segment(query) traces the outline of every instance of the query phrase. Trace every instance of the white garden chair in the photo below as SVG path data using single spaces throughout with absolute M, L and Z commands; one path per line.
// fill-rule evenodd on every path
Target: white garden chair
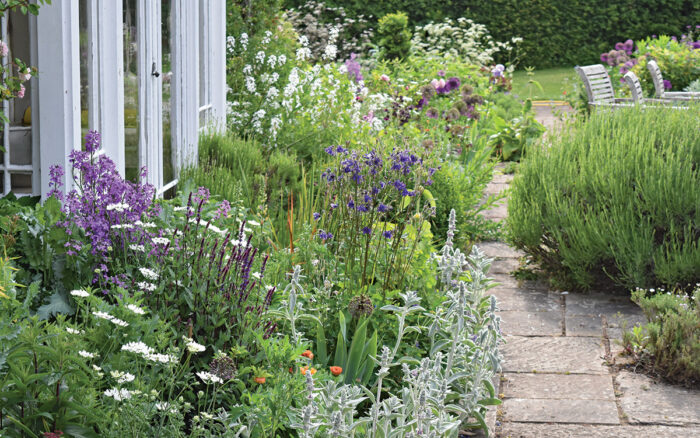
M 588 102 L 590 106 L 611 108 L 620 107 L 627 107 L 632 106 L 632 100 L 627 98 L 616 98 L 611 80 L 605 68 L 600 64 L 585 66 L 576 66 L 575 69 L 583 81 L 588 97 Z
M 681 101 L 700 100 L 700 92 L 666 92 L 663 82 L 663 77 L 660 69 L 655 60 L 649 60 L 647 63 L 647 67 L 650 72 L 655 89 L 656 97 L 662 99 Z
M 646 108 L 659 108 L 688 109 L 688 106 L 683 106 L 681 102 L 677 100 L 667 99 L 644 98 L 643 92 L 640 80 L 634 72 L 628 71 L 623 77 L 623 78 L 630 90 L 633 102 Z

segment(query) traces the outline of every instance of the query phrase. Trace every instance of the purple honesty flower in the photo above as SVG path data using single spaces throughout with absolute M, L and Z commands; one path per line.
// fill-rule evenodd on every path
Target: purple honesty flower
M 345 61 L 345 65 L 347 69 L 348 76 L 352 78 L 356 83 L 363 80 L 363 76 L 361 72 L 361 65 L 356 60 L 357 54 L 352 52 L 350 58 Z
M 669 80 L 665 79 L 664 78 L 663 83 L 664 89 L 668 91 L 669 90 L 671 90 L 672 86 L 671 82 Z
M 214 220 L 217 220 L 221 218 L 227 218 L 229 213 L 231 209 L 231 206 L 228 200 L 223 200 L 219 205 L 213 217 Z
M 89 130 L 85 136 L 85 150 L 90 154 L 94 153 L 100 147 L 101 141 L 101 136 L 99 132 L 93 130 Z

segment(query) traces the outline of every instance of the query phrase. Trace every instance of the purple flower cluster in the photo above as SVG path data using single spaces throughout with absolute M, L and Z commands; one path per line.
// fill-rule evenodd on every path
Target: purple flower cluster
M 67 218 L 62 224 L 70 235 L 77 227 L 90 240 L 92 255 L 104 255 L 111 245 L 110 232 L 113 226 L 130 225 L 146 216 L 155 216 L 158 212 L 152 203 L 156 191 L 152 185 L 136 183 L 124 180 L 119 174 L 113 161 L 105 155 L 95 156 L 100 147 L 100 134 L 91 130 L 85 137 L 85 150 L 74 150 L 69 155 L 75 188 L 64 196 L 60 189 L 63 185 L 64 170 L 57 165 L 50 169 L 50 196 L 54 196 L 62 202 L 62 209 Z M 144 167 L 141 172 L 142 179 L 147 175 Z
M 363 80 L 363 76 L 361 72 L 361 66 L 357 60 L 357 53 L 351 53 L 350 58 L 345 61 L 345 67 L 346 65 L 348 75 L 357 83 Z

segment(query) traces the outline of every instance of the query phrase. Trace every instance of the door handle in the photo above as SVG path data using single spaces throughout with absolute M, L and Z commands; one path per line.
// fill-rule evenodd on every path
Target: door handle
M 152 76 L 157 77 L 161 76 L 160 75 L 160 72 L 157 71 L 157 66 L 155 62 L 153 62 L 152 65 L 152 73 L 151 71 Z

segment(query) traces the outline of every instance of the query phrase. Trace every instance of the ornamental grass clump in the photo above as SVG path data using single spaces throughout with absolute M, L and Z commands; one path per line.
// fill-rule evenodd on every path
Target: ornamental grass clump
M 513 242 L 534 257 L 559 285 L 572 288 L 589 289 L 593 287 L 644 288 L 684 288 L 700 281 L 700 246 L 697 241 L 700 230 L 700 135 L 700 107 L 691 105 L 689 109 L 624 108 L 613 112 L 599 111 L 553 140 L 551 147 L 531 149 L 512 185 L 508 222 Z
M 342 146 L 330 146 L 325 150 L 332 162 L 323 173 L 321 182 L 325 195 L 318 211 L 314 215 L 317 231 L 316 237 L 327 245 L 338 256 L 336 260 L 344 264 L 344 273 L 348 280 L 360 288 L 376 283 L 384 289 L 393 288 L 401 285 L 421 240 L 430 238 L 429 225 L 426 221 L 434 212 L 434 203 L 425 188 L 432 184 L 431 176 L 436 170 L 425 165 L 422 159 L 408 149 L 395 149 L 387 154 L 377 150 L 349 150 Z

